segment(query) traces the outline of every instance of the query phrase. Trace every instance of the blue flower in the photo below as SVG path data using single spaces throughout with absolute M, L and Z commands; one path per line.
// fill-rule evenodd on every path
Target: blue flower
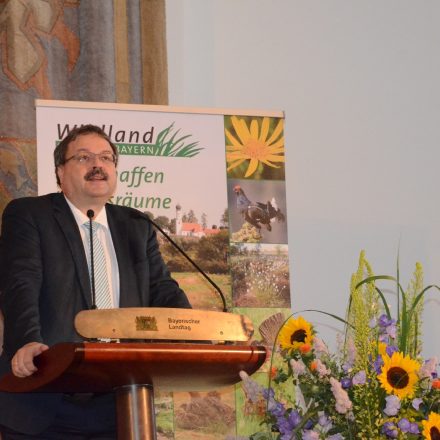
M 353 368 L 353 364 L 354 363 L 346 361 L 348 362 L 343 363 L 342 366 L 342 370 L 346 373 L 347 373 Z
M 352 381 L 353 385 L 364 385 L 366 382 L 366 373 L 363 369 L 355 374 Z
M 379 327 L 384 328 L 394 323 L 395 321 L 387 316 L 386 314 L 382 314 L 379 318 L 378 323 Z
M 382 433 L 384 433 L 387 437 L 392 438 L 397 438 L 398 436 L 398 430 L 394 423 L 390 422 L 386 422 L 382 427 Z
M 382 356 L 378 356 L 374 362 L 373 365 L 376 373 L 379 374 L 381 373 L 382 367 L 384 364 L 384 362 Z
M 345 377 L 341 379 L 341 384 L 344 389 L 347 389 L 351 387 L 352 386 L 352 382 L 351 378 L 347 377 Z
M 280 434 L 282 434 L 282 439 L 287 438 L 285 439 L 290 439 L 293 430 L 298 426 L 301 421 L 301 417 L 298 411 L 294 410 L 290 412 L 287 418 L 283 416 L 278 418 L 277 419 L 277 423 L 279 430 Z
M 398 423 L 397 425 L 401 431 L 405 433 L 410 431 L 411 425 L 411 424 L 408 419 L 404 418 L 402 418 Z
M 319 414 L 318 422 L 320 426 L 327 430 L 328 430 L 332 427 L 332 423 L 330 419 L 326 416 L 324 412 L 320 413 Z
M 421 398 L 415 398 L 414 400 L 413 398 L 412 404 L 413 408 L 418 411 L 419 411 L 420 406 L 423 402 L 423 399 Z
M 298 411 L 294 410 L 292 411 L 291 411 L 288 417 L 288 420 L 289 422 L 292 426 L 294 428 L 299 425 L 299 424 L 301 421 L 301 417 Z
M 313 421 L 309 419 L 308 421 L 307 419 L 307 421 L 304 427 L 305 427 L 306 430 L 310 430 L 313 426 L 314 425 Z
M 267 389 L 265 388 L 262 393 L 263 393 L 263 397 L 266 399 L 273 398 L 275 395 L 274 389 L 270 388 Z
M 419 434 L 420 432 L 418 424 L 414 422 L 413 421 L 410 425 L 409 433 L 410 432 L 412 434 Z
M 390 324 L 392 325 L 387 326 L 385 330 L 387 335 L 391 337 L 393 339 L 397 338 L 396 337 L 397 332 L 397 328 L 395 324 Z
M 286 410 L 285 409 L 283 404 L 279 402 L 275 402 L 271 405 L 269 405 L 269 411 L 276 417 L 280 417 L 284 416 Z
M 391 345 L 387 345 L 386 350 L 387 355 L 391 357 L 393 354 L 394 353 L 399 351 L 398 347 Z

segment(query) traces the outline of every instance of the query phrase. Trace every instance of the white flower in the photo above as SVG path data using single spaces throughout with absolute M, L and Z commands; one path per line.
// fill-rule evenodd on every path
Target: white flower
M 386 397 L 386 408 L 384 409 L 384 413 L 389 416 L 393 416 L 397 415 L 400 409 L 401 405 L 400 398 L 394 395 L 390 395 Z
M 343 389 L 341 383 L 332 377 L 330 379 L 331 389 L 334 396 L 336 400 L 335 408 L 338 413 L 342 414 L 346 414 L 348 410 L 352 409 L 352 403 L 349 398 L 347 392 Z
M 320 337 L 314 336 L 313 343 L 313 347 L 316 354 L 328 354 L 329 352 L 327 347 Z
M 330 374 L 331 372 L 320 359 L 316 359 L 315 361 L 316 369 L 317 372 L 320 377 L 326 376 Z
M 248 374 L 244 371 L 240 371 L 239 374 L 242 381 L 242 387 L 245 394 L 248 399 L 253 403 L 257 402 L 262 394 L 262 387 L 256 382 L 250 378 Z
M 306 370 L 306 367 L 302 360 L 296 361 L 295 359 L 291 359 L 290 361 L 290 365 L 294 374 L 297 376 L 299 376 L 305 374 Z
M 418 373 L 418 374 L 421 379 L 426 378 L 432 379 L 432 373 L 436 372 L 436 370 L 438 363 L 438 358 L 434 357 L 428 360 L 423 364 Z

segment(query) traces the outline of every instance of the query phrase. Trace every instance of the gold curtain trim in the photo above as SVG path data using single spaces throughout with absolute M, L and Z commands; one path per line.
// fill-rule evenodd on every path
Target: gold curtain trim
M 141 33 L 142 55 L 143 102 L 144 104 L 164 105 L 168 105 L 168 77 L 167 62 L 165 4 L 164 0 L 140 0 L 141 8 Z
M 128 29 L 127 6 L 127 0 L 113 0 L 114 8 L 114 32 L 115 54 L 115 74 L 116 102 L 124 103 L 128 103 L 131 101 L 130 80 L 130 72 L 128 54 Z

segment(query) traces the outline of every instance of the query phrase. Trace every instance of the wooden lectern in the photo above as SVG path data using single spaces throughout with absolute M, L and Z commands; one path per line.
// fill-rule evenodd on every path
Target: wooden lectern
M 239 371 L 243 370 L 250 374 L 254 373 L 265 361 L 267 351 L 261 346 L 199 343 L 165 342 L 150 343 L 130 342 L 125 343 L 103 342 L 61 343 L 54 346 L 36 358 L 37 372 L 31 376 L 24 378 L 18 378 L 9 373 L 0 379 L 0 391 L 13 392 L 47 392 L 80 393 L 115 392 L 117 405 L 118 438 L 122 440 L 156 440 L 153 388 L 174 391 L 187 391 L 208 390 L 235 384 L 240 381 Z

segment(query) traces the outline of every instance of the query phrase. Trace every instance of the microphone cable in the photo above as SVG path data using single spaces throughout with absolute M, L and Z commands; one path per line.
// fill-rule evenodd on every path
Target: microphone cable
M 219 287 L 204 271 L 174 240 L 155 222 L 151 219 L 147 213 L 142 213 L 147 219 L 156 229 L 160 231 L 163 236 L 190 262 L 199 272 L 214 288 L 219 294 L 222 301 L 223 307 L 223 312 L 228 312 L 225 296 Z

